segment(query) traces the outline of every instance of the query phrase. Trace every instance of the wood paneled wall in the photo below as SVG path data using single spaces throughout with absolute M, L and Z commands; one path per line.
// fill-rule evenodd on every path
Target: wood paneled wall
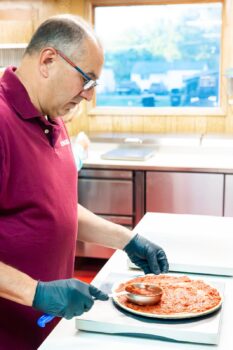
M 74 116 L 72 122 L 67 123 L 70 134 L 75 134 L 82 130 L 89 132 L 123 132 L 168 133 L 233 133 L 233 107 L 227 103 L 226 92 L 226 80 L 224 77 L 222 81 L 223 88 L 221 93 L 223 102 L 223 115 L 218 114 L 214 116 L 207 115 L 202 111 L 195 115 L 185 115 L 185 111 L 181 111 L 175 115 L 171 115 L 164 113 L 153 115 L 144 115 L 143 113 L 131 111 L 130 115 L 112 113 L 106 114 L 96 113 L 88 114 L 88 107 L 84 102 L 77 110 L 72 112 Z M 42 21 L 50 16 L 61 13 L 72 13 L 87 17 L 87 5 L 90 5 L 91 0 L 62 0 L 4 1 L 0 0 L 0 43 L 15 43 L 28 42 L 35 29 Z M 233 66 L 233 0 L 225 0 L 223 17 L 224 25 L 224 39 L 222 43 L 222 71 L 224 74 L 225 69 Z
M 21 1 L 17 0 L 11 1 L 6 1 L 0 0 L 0 43 L 15 43 L 28 42 L 32 34 L 41 22 L 50 16 L 62 13 L 73 13 L 83 15 L 83 6 L 84 0 L 33 0 L 31 1 L 27 0 Z

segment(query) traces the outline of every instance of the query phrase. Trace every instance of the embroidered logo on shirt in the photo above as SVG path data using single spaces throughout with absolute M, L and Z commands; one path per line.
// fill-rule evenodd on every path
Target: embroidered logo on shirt
M 70 143 L 69 139 L 65 139 L 60 141 L 60 145 L 63 146 L 70 144 Z

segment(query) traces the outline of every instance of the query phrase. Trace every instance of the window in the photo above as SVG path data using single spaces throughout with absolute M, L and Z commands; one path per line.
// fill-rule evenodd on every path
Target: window
M 214 107 L 218 107 L 220 103 L 219 99 L 220 79 L 220 58 L 222 15 L 222 3 L 209 3 L 153 5 L 119 6 L 95 6 L 95 29 L 103 44 L 105 51 L 105 63 L 97 90 L 96 101 L 96 107 Z

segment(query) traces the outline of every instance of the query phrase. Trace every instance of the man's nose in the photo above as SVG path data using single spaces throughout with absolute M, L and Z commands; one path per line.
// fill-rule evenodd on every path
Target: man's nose
M 84 99 L 88 101 L 91 101 L 93 97 L 94 92 L 94 88 L 87 90 L 83 90 L 80 94 L 80 96 Z

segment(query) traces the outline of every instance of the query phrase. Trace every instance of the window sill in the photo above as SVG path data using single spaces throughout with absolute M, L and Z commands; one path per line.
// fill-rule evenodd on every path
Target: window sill
M 176 116 L 204 116 L 225 117 L 227 113 L 220 107 L 205 107 L 207 108 L 199 107 L 151 107 L 147 108 L 143 107 L 96 107 L 88 109 L 88 116 L 107 116 L 111 115 L 138 116 L 169 116 L 167 117 Z

